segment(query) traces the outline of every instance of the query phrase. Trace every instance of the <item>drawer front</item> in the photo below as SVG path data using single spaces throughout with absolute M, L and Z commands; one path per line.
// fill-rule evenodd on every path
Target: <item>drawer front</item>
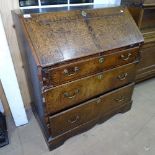
M 97 113 L 98 115 L 96 100 L 92 100 L 91 102 L 88 102 L 81 105 L 65 111 L 58 114 L 50 117 L 49 119 L 50 121 L 51 133 L 52 137 L 59 135 L 63 133 L 80 125 L 89 121 L 97 118 Z
M 80 103 L 96 96 L 111 90 L 115 88 L 117 88 L 134 81 L 136 69 L 136 62 L 134 63 L 123 66 L 97 74 L 75 81 L 56 87 L 52 89 L 46 90 L 43 94 L 45 101 L 46 112 L 49 114 L 58 112 L 72 106 Z
M 139 64 L 138 63 L 138 68 L 137 72 L 136 79 L 137 82 L 142 81 L 144 80 L 155 76 L 155 43 L 151 44 L 150 43 L 148 44 L 144 44 L 144 45 L 141 52 L 141 60 Z
M 130 49 L 120 52 L 118 52 L 114 54 L 105 55 L 87 59 L 85 60 L 78 61 L 76 62 L 51 69 L 48 69 L 46 72 L 44 79 L 44 85 L 52 85 L 54 86 L 81 78 L 82 77 L 86 77 L 86 76 L 101 72 L 110 69 L 115 68 L 115 67 L 130 63 L 136 60 L 138 56 L 138 54 L 139 48 L 137 47 L 135 48 Z
M 99 108 L 99 116 L 100 118 L 104 118 L 105 115 L 113 111 L 119 107 L 129 103 L 130 101 L 131 103 L 131 99 L 134 87 L 134 83 L 130 84 L 124 87 L 111 92 L 106 94 L 107 95 L 101 96 L 102 97 L 98 98 Z
M 150 44 L 150 46 L 146 45 L 143 46 L 141 53 L 141 60 L 138 66 L 138 71 L 140 72 L 146 69 L 155 65 L 155 44 Z
M 118 108 L 130 102 L 133 90 L 134 83 L 129 85 L 111 92 L 99 97 L 91 100 L 85 103 L 65 111 L 50 117 L 49 118 L 50 122 L 50 126 L 51 132 L 52 137 L 57 136 L 72 129 L 77 127 L 78 126 L 90 121 L 96 119 L 103 117 L 105 114 L 109 113 L 114 109 Z

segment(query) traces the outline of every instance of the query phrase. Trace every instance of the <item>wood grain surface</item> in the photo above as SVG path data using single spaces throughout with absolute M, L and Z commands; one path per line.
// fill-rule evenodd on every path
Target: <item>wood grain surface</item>
M 56 115 L 50 117 L 50 119 L 51 133 L 53 137 L 57 136 L 80 125 L 95 119 L 98 118 L 103 118 L 107 112 L 111 111 L 111 110 L 126 104 L 127 103 L 131 101 L 132 91 L 133 93 L 134 84 L 131 84 L 126 86 L 111 92 L 94 99 L 88 101 L 83 104 L 72 108 L 68 110 L 62 112 Z
M 90 58 L 83 59 L 70 63 L 66 64 L 56 67 L 50 67 L 46 69 L 43 70 L 43 77 L 44 81 L 43 82 L 44 86 L 48 87 L 53 86 L 53 87 L 58 85 L 72 81 L 73 81 L 80 78 L 98 73 L 111 69 L 130 63 L 135 61 L 139 59 L 139 48 L 135 47 L 136 48 L 131 48 L 127 50 L 125 50 L 111 54 L 106 55 L 102 54 L 99 54 L 101 55 Z
M 23 18 L 27 32 L 35 50 L 35 53 L 39 61 L 40 65 L 44 67 L 47 66 L 52 65 L 66 61 L 75 59 L 91 55 L 118 48 L 136 44 L 137 43 L 143 42 L 143 38 L 141 34 L 135 24 L 127 9 L 117 7 L 115 8 L 103 9 L 86 10 L 80 11 L 80 10 L 65 12 L 59 12 L 40 14 L 32 14 L 30 18 Z M 83 17 L 83 11 L 86 15 Z
M 150 78 L 155 77 L 155 1 L 153 0 L 144 0 L 143 2 L 143 6 L 142 8 L 139 4 L 137 7 L 133 6 L 129 6 L 129 9 L 134 19 L 141 31 L 144 37 L 144 43 L 142 47 L 141 48 L 141 60 L 138 66 L 137 74 L 136 77 L 136 81 L 139 82 L 146 80 Z M 134 0 L 130 1 L 133 2 L 134 2 Z
M 144 0 L 144 5 L 155 5 L 155 1 L 153 0 Z
M 45 106 L 48 114 L 53 113 L 59 112 L 59 111 L 77 104 L 81 102 L 85 101 L 96 96 L 120 87 L 125 85 L 133 81 L 135 77 L 136 69 L 136 63 L 132 63 L 124 66 L 119 67 L 115 69 L 109 70 L 108 71 L 93 75 L 86 78 L 81 79 L 62 85 L 56 87 L 45 91 L 43 95 L 45 98 L 46 105 Z
M 136 72 L 137 63 L 139 62 L 139 48 L 143 42 L 143 37 L 128 11 L 128 10 L 123 7 L 112 7 L 114 8 L 101 9 L 81 10 L 41 13 L 42 14 L 33 13 L 26 16 L 18 12 L 13 12 L 15 26 L 21 51 L 25 53 L 25 60 L 28 72 L 28 77 L 32 92 L 31 93 L 34 101 L 32 104 L 34 108 L 33 109 L 36 114 L 48 145 L 51 150 L 62 144 L 65 140 L 74 135 L 87 130 L 95 124 L 106 120 L 115 114 L 121 112 L 125 112 L 130 109 L 132 103 L 131 98 Z M 100 100 L 87 104 L 91 100 L 101 96 L 105 96 L 101 100 L 102 105 L 96 106 Z M 127 87 L 123 90 L 120 90 L 123 86 Z M 44 83 L 46 78 L 49 83 Z M 109 93 L 108 97 L 106 97 L 106 93 Z M 98 118 L 98 114 L 103 117 Z M 69 76 L 74 78 L 65 78 Z M 131 83 L 130 87 L 126 86 Z M 54 87 L 51 83 L 54 82 Z M 101 111 L 97 112 L 99 108 Z

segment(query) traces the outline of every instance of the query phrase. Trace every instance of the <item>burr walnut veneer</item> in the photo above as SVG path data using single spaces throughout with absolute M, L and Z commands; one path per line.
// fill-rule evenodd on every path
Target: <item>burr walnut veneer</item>
M 32 105 L 41 127 L 50 150 L 55 148 L 62 144 L 67 139 L 72 136 L 87 130 L 96 124 L 104 121 L 115 114 L 120 112 L 123 113 L 131 108 L 132 98 L 137 65 L 140 57 L 139 48 L 143 42 L 143 38 L 138 28 L 126 8 L 120 7 L 112 7 L 114 8 L 95 9 L 91 9 L 68 11 L 26 14 L 23 14 L 19 11 L 14 11 L 12 12 L 19 45 L 24 61 L 32 97 L 33 101 Z

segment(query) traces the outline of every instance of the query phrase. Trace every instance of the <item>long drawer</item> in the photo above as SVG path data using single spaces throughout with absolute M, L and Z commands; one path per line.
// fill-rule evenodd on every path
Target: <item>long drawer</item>
M 133 83 L 131 84 L 126 86 L 106 94 L 97 98 L 91 100 L 87 102 L 75 107 L 68 110 L 62 112 L 53 116 L 49 117 L 51 134 L 53 138 L 54 137 L 57 136 L 70 130 L 77 127 L 78 126 L 90 121 L 94 119 L 99 119 L 103 117 L 108 113 L 112 112 L 113 110 L 118 108 L 122 106 L 131 102 L 131 98 L 133 90 L 134 85 Z
M 139 81 L 155 76 L 155 42 L 151 42 L 153 43 L 148 43 L 143 45 L 141 52 L 141 60 L 137 68 L 137 71 L 136 80 Z
M 75 81 L 65 84 L 61 85 L 45 91 L 43 95 L 45 99 L 45 105 L 47 114 L 53 114 L 60 111 L 78 104 L 94 97 L 101 94 L 106 92 L 133 82 L 134 78 L 135 78 L 136 66 L 137 62 L 123 66 L 104 72 Z
M 55 86 L 58 85 L 71 81 L 84 77 L 94 74 L 123 65 L 130 63 L 134 61 L 138 58 L 138 55 L 139 47 L 135 47 L 135 48 L 128 49 L 123 51 L 117 52 L 113 54 L 103 55 L 97 56 L 92 58 L 88 58 L 83 60 L 76 61 L 72 63 L 69 63 L 65 65 L 61 65 L 60 67 L 50 68 L 46 70 L 43 73 L 43 77 L 44 85 L 51 85 Z

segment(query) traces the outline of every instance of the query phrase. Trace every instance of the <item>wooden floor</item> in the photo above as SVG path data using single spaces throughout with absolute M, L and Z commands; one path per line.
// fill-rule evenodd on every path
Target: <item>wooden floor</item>
M 97 125 L 92 129 L 84 133 L 71 138 L 65 142 L 62 146 L 55 150 L 51 152 L 49 152 L 45 142 L 42 134 L 34 116 L 31 111 L 29 112 L 30 120 L 29 124 L 15 129 L 12 119 L 8 119 L 9 133 L 10 143 L 7 147 L 0 148 L 0 155 L 155 155 L 155 78 L 144 82 L 137 85 L 134 91 L 133 102 L 134 100 L 132 109 L 128 112 L 124 114 L 119 114 L 110 119 L 101 125 Z

